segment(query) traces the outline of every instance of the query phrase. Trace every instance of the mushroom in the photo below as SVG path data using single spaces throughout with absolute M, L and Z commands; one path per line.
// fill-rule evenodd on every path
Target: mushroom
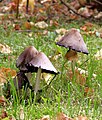
M 60 46 L 62 46 L 66 48 L 70 48 L 69 49 L 66 54 L 65 57 L 69 60 L 71 61 L 72 67 L 72 71 L 74 74 L 75 61 L 77 60 L 78 56 L 77 57 L 77 52 L 81 52 L 88 55 L 89 52 L 88 51 L 85 43 L 84 42 L 83 38 L 78 30 L 74 28 L 73 28 L 69 30 L 68 33 L 63 36 L 56 44 Z
M 33 46 L 30 46 L 28 47 L 21 53 L 16 62 L 17 69 L 18 67 L 20 71 L 19 73 L 21 73 L 18 75 L 22 76 L 23 75 L 24 76 L 25 72 L 27 75 L 28 82 L 31 77 L 31 72 L 29 71 L 28 70 L 25 65 L 31 61 L 38 53 L 37 49 Z M 18 83 L 20 81 L 18 76 Z M 23 77 L 22 78 L 21 80 L 23 80 Z M 23 82 L 24 81 L 22 81 L 22 82 Z
M 28 47 L 21 53 L 16 62 L 17 69 L 18 67 L 19 69 L 19 70 L 27 73 L 28 72 L 29 72 L 25 65 L 26 64 L 30 62 L 38 53 L 37 49 L 33 46 L 29 46 L 31 47 Z
M 28 70 L 29 71 L 33 72 L 37 72 L 36 81 L 35 86 L 35 90 L 34 90 L 35 92 L 36 94 L 39 89 L 40 81 L 41 73 L 45 72 L 44 73 L 56 74 L 54 75 L 58 74 L 57 70 L 55 68 L 52 64 L 49 59 L 43 52 L 40 52 L 34 57 L 33 58 L 30 62 L 26 64 L 26 66 Z

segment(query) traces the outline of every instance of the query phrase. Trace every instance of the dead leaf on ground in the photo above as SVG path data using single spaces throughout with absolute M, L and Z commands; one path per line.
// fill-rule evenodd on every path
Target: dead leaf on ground
M 90 11 L 91 10 L 86 7 L 81 7 L 78 11 L 78 13 L 86 17 L 87 18 L 91 17 L 93 13 L 94 12 Z
M 0 73 L 3 73 L 6 78 L 10 77 L 14 78 L 15 77 L 17 73 L 15 72 L 17 71 L 10 68 L 7 68 L 3 67 L 1 68 L 0 69 Z
M 3 111 L 2 109 L 0 117 L 1 120 L 7 117 L 8 117 L 7 113 L 4 109 Z
M 88 32 L 93 26 L 93 24 L 89 22 L 86 22 L 82 27 L 81 25 L 80 29 L 86 32 Z
M 100 50 L 94 55 L 97 60 L 102 60 L 102 49 Z
M 29 30 L 30 28 L 31 30 L 31 26 L 32 27 L 30 22 L 28 21 L 27 20 L 24 24 L 24 27 Z
M 14 24 L 13 27 L 14 25 L 14 30 L 20 30 L 21 28 L 19 24 Z
M 51 26 L 55 25 L 53 26 L 59 26 L 59 23 L 58 22 L 54 20 L 50 20 L 50 26 Z
M 57 29 L 55 30 L 57 34 L 58 34 L 64 35 L 69 31 L 64 28 L 59 28 L 61 29 Z
M 75 76 L 76 80 L 75 78 L 76 83 L 82 86 L 86 84 L 86 77 L 84 75 L 80 74 L 81 73 L 77 70 L 75 70 Z M 73 78 L 73 72 L 70 70 L 69 69 L 67 74 L 69 75 L 67 75 L 68 79 L 72 80 Z
M 0 71 L 0 84 L 5 83 L 6 83 L 6 76 L 4 75 L 5 74 Z
M 76 68 L 80 73 L 81 74 L 85 75 L 87 78 L 88 74 L 88 71 L 80 68 Z M 94 73 L 92 74 L 93 78 L 96 78 L 97 75 Z
M 0 105 L 4 106 L 6 103 L 4 96 L 0 96 Z
M 79 116 L 75 118 L 73 119 L 75 120 L 87 120 L 89 119 L 85 116 Z
M 85 97 L 86 96 L 90 96 L 89 97 L 93 95 L 94 91 L 94 89 L 89 87 L 85 87 L 84 92 Z
M 67 116 L 63 113 L 59 113 L 57 116 L 57 119 L 55 120 L 73 120 L 73 119 Z
M 10 53 L 12 52 L 10 47 L 8 45 L 4 44 L 4 45 L 0 43 L 0 52 L 3 53 L 7 53 L 5 54 Z
M 39 120 L 50 120 L 50 116 L 48 115 L 46 115 L 44 116 Z
M 40 22 L 38 22 L 34 25 L 37 27 L 43 29 L 49 26 L 48 25 L 46 22 L 42 21 Z

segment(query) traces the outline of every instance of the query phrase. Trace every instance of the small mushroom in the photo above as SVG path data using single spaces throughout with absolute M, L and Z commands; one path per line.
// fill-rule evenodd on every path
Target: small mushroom
M 36 94 L 39 89 L 40 79 L 42 71 L 43 72 L 52 74 L 56 74 L 54 75 L 58 74 L 57 70 L 56 70 L 48 58 L 43 52 L 40 52 L 34 57 L 33 58 L 30 62 L 26 64 L 26 66 L 28 70 L 29 71 L 33 72 L 37 72 L 37 74 L 35 86 L 35 92 Z
M 28 47 L 21 53 L 16 62 L 17 69 L 18 68 L 20 69 L 18 70 L 25 72 L 29 72 L 25 65 L 26 64 L 30 62 L 38 53 L 37 49 L 35 47 L 31 46 L 29 47 Z
M 77 52 L 81 52 L 85 54 L 88 54 L 89 53 L 87 49 L 86 44 L 84 42 L 83 38 L 78 30 L 74 28 L 73 28 L 69 30 L 67 34 L 62 37 L 56 44 L 60 46 L 62 46 L 66 48 L 70 48 L 69 49 L 66 54 L 65 57 L 69 60 L 71 61 L 72 65 L 72 70 L 74 73 L 73 69 L 75 68 L 73 68 L 75 65 L 75 61 L 77 60 L 78 56 L 77 57 Z

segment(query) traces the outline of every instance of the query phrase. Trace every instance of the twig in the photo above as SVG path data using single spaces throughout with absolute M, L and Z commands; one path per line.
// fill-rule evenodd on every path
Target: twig
M 62 4 L 64 4 L 67 8 L 71 10 L 76 14 L 84 18 L 88 18 L 80 14 L 68 3 L 66 3 L 62 0 L 60 0 Z
M 16 14 L 16 18 L 18 18 L 19 12 L 19 0 L 17 0 L 17 7 Z
M 28 12 L 29 0 L 27 0 L 26 7 L 26 12 L 28 15 Z
M 102 2 L 101 2 L 97 0 L 92 0 L 95 2 L 101 5 L 102 5 Z

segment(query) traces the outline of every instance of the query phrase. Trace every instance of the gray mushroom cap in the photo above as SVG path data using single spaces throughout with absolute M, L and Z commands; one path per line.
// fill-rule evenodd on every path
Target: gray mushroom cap
M 27 47 L 20 55 L 16 61 L 16 65 L 18 69 L 19 68 L 20 71 L 28 72 L 28 70 L 25 65 L 26 64 L 30 62 L 38 53 L 37 49 L 33 46 L 29 46 L 31 47 Z
M 82 36 L 77 29 L 73 28 L 69 30 L 67 34 L 62 37 L 56 44 L 60 46 L 64 46 L 63 47 L 71 49 L 75 51 L 85 53 L 83 54 L 88 54 L 89 52 L 88 51 L 85 43 Z
M 38 68 L 40 67 L 42 70 L 42 72 L 54 74 L 57 74 L 58 73 L 54 66 L 52 64 L 49 59 L 43 52 L 39 52 L 26 66 L 29 71 L 33 72 L 37 72 Z

